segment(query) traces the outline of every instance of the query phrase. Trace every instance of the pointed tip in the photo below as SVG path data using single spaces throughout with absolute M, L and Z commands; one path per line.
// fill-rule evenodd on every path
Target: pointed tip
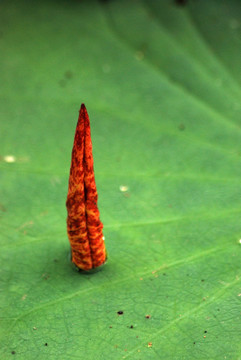
M 79 113 L 80 117 L 84 117 L 82 116 L 86 117 L 86 114 L 88 116 L 87 110 L 84 103 L 82 103 L 80 108 Z
M 80 110 L 86 110 L 85 104 L 83 103 L 82 102 Z

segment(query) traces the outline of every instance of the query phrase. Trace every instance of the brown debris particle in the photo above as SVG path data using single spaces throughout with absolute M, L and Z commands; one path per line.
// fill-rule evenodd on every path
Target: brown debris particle
M 182 131 L 186 130 L 185 129 L 185 126 L 182 122 L 179 126 L 179 130 Z
M 49 274 L 45 273 L 43 275 L 42 273 L 42 277 L 44 280 L 48 280 L 50 276 Z
M 66 71 L 64 75 L 66 79 L 71 79 L 73 77 L 73 73 L 70 71 Z

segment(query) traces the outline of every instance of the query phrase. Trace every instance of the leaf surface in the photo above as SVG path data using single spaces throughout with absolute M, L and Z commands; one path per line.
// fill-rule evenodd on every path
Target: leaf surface
M 241 298 L 240 267 L 241 236 L 240 215 L 241 134 L 240 127 L 240 2 L 234 0 L 193 2 L 157 1 L 103 1 L 39 2 L 30 5 L 22 1 L 3 1 L 1 7 L 1 145 L 1 304 L 1 359 L 131 359 L 163 359 L 167 360 L 194 359 L 240 359 L 240 302 Z M 108 262 L 101 271 L 91 275 L 84 275 L 72 270 L 69 259 L 69 245 L 66 233 L 66 201 L 71 152 L 79 107 L 84 101 L 90 116 L 99 206 L 108 252 Z

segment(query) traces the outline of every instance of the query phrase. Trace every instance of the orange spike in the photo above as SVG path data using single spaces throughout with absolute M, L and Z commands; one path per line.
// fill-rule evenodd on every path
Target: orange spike
M 97 267 L 103 264 L 106 260 L 106 252 L 103 233 L 103 225 L 99 217 L 99 211 L 97 205 L 97 201 L 98 197 L 94 175 L 92 148 L 90 125 L 88 114 L 84 104 L 82 104 L 80 109 L 78 121 L 75 134 L 69 180 L 69 185 L 66 204 L 68 216 L 67 217 L 67 232 L 71 247 L 72 257 L 72 261 L 80 270 L 89 270 Z

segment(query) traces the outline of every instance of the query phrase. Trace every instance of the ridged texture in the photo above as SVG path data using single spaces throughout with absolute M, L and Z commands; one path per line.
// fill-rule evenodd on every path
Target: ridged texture
M 69 185 L 66 204 L 68 214 L 67 219 L 67 232 L 71 247 L 72 257 L 72 262 L 79 268 L 83 270 L 89 270 L 97 267 L 103 264 L 106 260 L 106 253 L 102 229 L 103 225 L 99 217 L 99 211 L 97 205 L 97 201 L 98 197 L 94 175 L 92 148 L 90 125 L 88 114 L 84 104 L 82 104 L 80 109 L 78 121 L 75 134 L 69 180 Z

